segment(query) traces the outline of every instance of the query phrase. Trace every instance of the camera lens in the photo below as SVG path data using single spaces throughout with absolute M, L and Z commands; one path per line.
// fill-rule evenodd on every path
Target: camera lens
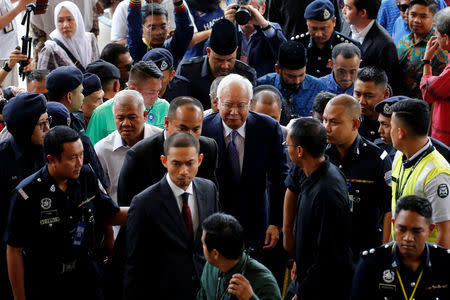
M 235 18 L 236 22 L 240 25 L 244 25 L 247 24 L 250 19 L 251 15 L 251 13 L 248 9 L 240 7 L 236 12 L 235 14 Z

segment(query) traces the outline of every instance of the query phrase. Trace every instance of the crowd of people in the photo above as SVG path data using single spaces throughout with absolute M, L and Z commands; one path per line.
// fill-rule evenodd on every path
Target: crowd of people
M 0 299 L 168 299 L 240 299 L 450 299 L 450 9 L 443 0 L 71 0 L 0 0 L 0 195 Z M 19 22 L 15 22 L 25 12 L 31 13 L 29 28 L 34 49 L 23 52 L 18 41 Z M 108 18 L 111 28 L 110 44 L 99 47 L 99 18 Z

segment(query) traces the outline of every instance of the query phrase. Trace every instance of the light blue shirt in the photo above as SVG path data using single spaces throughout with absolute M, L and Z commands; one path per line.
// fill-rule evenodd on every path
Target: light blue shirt
M 327 88 L 327 91 L 338 95 L 341 94 L 347 94 L 353 96 L 354 86 L 354 81 L 352 84 L 348 89 L 342 89 L 335 80 L 334 78 L 334 74 L 333 72 L 320 78 L 318 79 L 323 83 L 324 83 Z

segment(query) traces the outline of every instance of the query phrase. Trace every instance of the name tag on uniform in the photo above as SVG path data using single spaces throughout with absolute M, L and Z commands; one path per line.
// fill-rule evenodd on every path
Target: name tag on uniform
M 71 243 L 75 246 L 80 246 L 83 240 L 85 234 L 86 228 L 86 224 L 79 222 L 78 222 L 75 234 L 73 239 L 73 243 Z
M 396 291 L 396 285 L 391 284 L 379 283 L 379 289 L 382 290 Z

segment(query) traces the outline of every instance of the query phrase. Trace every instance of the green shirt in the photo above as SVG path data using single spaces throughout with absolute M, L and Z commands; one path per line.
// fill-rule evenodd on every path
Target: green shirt
M 282 300 L 279 288 L 275 279 L 271 272 L 264 266 L 257 261 L 251 258 L 247 254 L 243 254 L 240 260 L 232 269 L 225 273 L 223 273 L 216 267 L 207 262 L 204 268 L 201 279 L 201 288 L 197 295 L 197 300 L 223 300 L 230 299 L 231 294 L 227 293 L 227 288 L 231 279 L 234 274 L 239 273 L 241 274 L 249 281 L 255 296 L 249 299 L 256 300 L 260 299 L 275 300 Z M 222 276 L 219 282 L 219 275 Z
M 91 140 L 92 144 L 95 145 L 99 141 L 107 136 L 111 133 L 116 130 L 116 126 L 114 121 L 113 108 L 113 99 L 110 99 L 95 109 L 89 122 L 86 134 Z M 147 108 L 148 115 L 147 118 L 146 123 L 164 129 L 164 122 L 165 118 L 168 114 L 169 104 L 165 99 L 158 99 L 151 108 Z

